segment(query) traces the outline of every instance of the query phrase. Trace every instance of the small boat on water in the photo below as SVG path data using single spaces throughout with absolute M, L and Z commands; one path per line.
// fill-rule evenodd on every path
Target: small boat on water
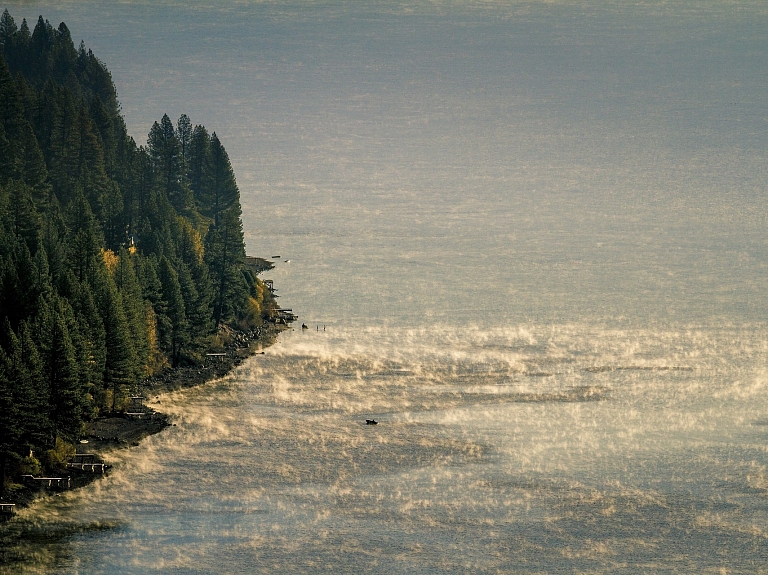
M 379 423 L 374 419 L 366 419 L 366 425 L 376 425 Z

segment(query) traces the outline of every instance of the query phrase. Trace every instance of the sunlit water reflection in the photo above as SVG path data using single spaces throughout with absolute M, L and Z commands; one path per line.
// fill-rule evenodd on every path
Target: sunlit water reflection
M 626 573 L 726 572 L 757 573 L 765 567 L 767 509 L 765 372 L 758 365 L 766 356 L 765 346 L 754 346 L 756 330 L 740 328 L 696 329 L 665 332 L 597 330 L 575 325 L 542 328 L 531 325 L 510 331 L 461 330 L 462 350 L 445 348 L 445 340 L 460 336 L 449 328 L 395 332 L 387 328 L 334 332 L 289 332 L 263 356 L 257 356 L 226 379 L 196 389 L 160 397 L 158 406 L 172 414 L 176 426 L 128 451 L 115 453 L 116 472 L 84 493 L 68 493 L 25 514 L 48 525 L 106 525 L 71 537 L 57 569 L 61 572 L 107 573 L 314 572 L 577 572 Z M 404 342 L 394 358 L 379 344 L 390 337 Z

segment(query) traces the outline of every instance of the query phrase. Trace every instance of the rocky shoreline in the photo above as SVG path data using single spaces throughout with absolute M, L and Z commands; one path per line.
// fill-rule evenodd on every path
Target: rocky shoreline
M 143 381 L 137 390 L 139 395 L 148 398 L 170 391 L 197 386 L 225 376 L 248 357 L 260 353 L 275 342 L 279 333 L 288 327 L 284 325 L 278 325 L 265 322 L 262 326 L 246 331 L 227 330 L 230 341 L 219 354 L 207 357 L 203 364 L 173 368 L 168 368 Z M 146 437 L 160 432 L 171 424 L 167 415 L 143 404 L 140 414 L 114 413 L 105 415 L 89 422 L 82 442 L 77 447 L 77 454 L 94 454 L 93 461 L 98 464 L 104 463 L 107 474 L 109 469 L 108 453 L 113 450 L 135 446 Z M 27 507 L 37 499 L 57 491 L 32 484 L 25 484 L 24 488 L 16 491 L 12 499 L 1 503 L 14 503 L 18 510 Z M 61 476 L 67 479 L 62 489 L 75 489 L 89 484 L 105 475 L 90 469 L 70 469 Z M 9 519 L 13 515 L 0 513 L 0 523 Z

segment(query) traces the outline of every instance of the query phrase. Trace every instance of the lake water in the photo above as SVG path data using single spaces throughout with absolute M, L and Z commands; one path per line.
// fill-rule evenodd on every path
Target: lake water
M 768 161 L 768 8 L 761 2 L 322 2 L 4 2 L 16 19 L 64 21 L 111 69 L 129 129 L 139 143 L 162 114 L 186 114 L 221 137 L 239 178 L 249 254 L 281 257 L 265 277 L 274 280 L 283 304 L 311 328 L 282 333 L 279 342 L 219 382 L 158 398 L 177 426 L 113 456 L 115 471 L 108 479 L 31 507 L 15 521 L 29 530 L 28 563 L 14 570 L 68 574 L 195 573 L 768 573 Z

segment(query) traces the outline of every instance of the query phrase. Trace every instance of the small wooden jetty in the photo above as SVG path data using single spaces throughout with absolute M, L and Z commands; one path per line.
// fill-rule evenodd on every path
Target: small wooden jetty
M 49 489 L 57 488 L 58 489 L 67 489 L 71 487 L 71 481 L 70 477 L 63 478 L 61 477 L 35 477 L 32 475 L 22 475 L 22 479 L 25 483 L 45 487 Z
M 76 469 L 83 471 L 89 471 L 93 473 L 106 473 L 107 465 L 102 462 L 96 461 L 96 454 L 76 454 L 67 464 L 67 468 Z
M 11 515 L 15 514 L 15 508 L 16 504 L 12 503 L 0 503 L 0 514 L 5 515 Z

